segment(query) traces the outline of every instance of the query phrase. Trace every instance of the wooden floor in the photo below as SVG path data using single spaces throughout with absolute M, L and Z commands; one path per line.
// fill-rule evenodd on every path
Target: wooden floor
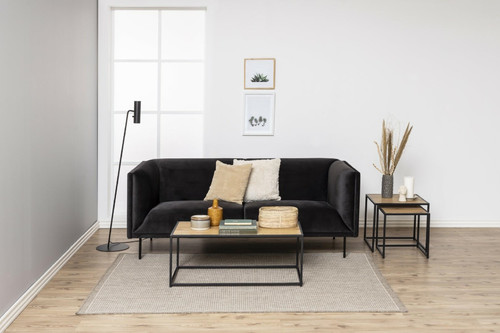
M 97 252 L 94 247 L 106 242 L 106 230 L 99 230 L 56 275 L 7 330 L 7 332 L 194 332 L 206 330 L 213 332 L 332 332 L 342 329 L 347 332 L 500 332 L 500 229 L 432 228 L 430 259 L 426 259 L 416 248 L 390 248 L 384 260 L 378 253 L 372 254 L 364 244 L 361 237 L 348 240 L 348 252 L 365 252 L 372 256 L 377 266 L 408 309 L 408 313 L 302 313 L 224 314 L 100 315 L 75 315 L 75 313 L 118 254 Z M 332 240 L 324 238 L 307 239 L 305 245 L 306 252 L 331 251 L 334 244 L 335 251 L 341 251 L 342 245 L 341 239 Z M 193 240 L 189 245 L 189 252 L 229 250 L 233 244 L 216 245 L 205 240 Z M 152 251 L 156 253 L 165 253 L 169 250 L 166 240 L 155 240 Z M 268 246 L 258 241 L 244 248 L 252 250 L 266 251 Z M 112 237 L 116 240 L 125 239 L 125 230 L 118 230 Z M 132 243 L 128 252 L 137 254 L 137 243 Z M 143 247 L 146 255 L 151 252 L 148 240 Z M 391 229 L 392 233 L 410 232 L 402 229 Z M 283 246 L 278 242 L 272 246 L 278 247 Z

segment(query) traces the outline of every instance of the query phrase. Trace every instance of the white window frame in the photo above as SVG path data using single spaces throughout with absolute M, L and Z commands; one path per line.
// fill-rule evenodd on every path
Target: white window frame
M 170 9 L 203 10 L 207 11 L 207 0 L 99 0 L 98 5 L 98 206 L 98 219 L 101 228 L 109 227 L 115 180 L 112 169 L 115 164 L 113 160 L 113 140 L 112 125 L 114 113 L 111 109 L 112 103 L 112 67 L 114 62 L 112 58 L 112 13 L 114 9 L 149 9 L 166 10 Z M 126 228 L 126 216 L 115 216 L 113 227 L 120 228 Z M 165 112 L 158 109 L 158 117 L 163 114 L 175 114 L 175 112 Z M 181 114 L 203 114 L 203 112 L 190 112 L 186 111 Z M 207 69 L 205 65 L 205 92 L 207 85 Z M 135 164 L 123 162 L 121 166 Z M 122 169 L 121 177 L 126 177 Z M 129 108 L 133 109 L 133 100 Z M 204 61 L 207 62 L 206 51 Z M 157 148 L 159 156 L 160 144 Z M 206 102 L 203 110 L 206 111 Z M 204 33 L 208 36 L 206 28 Z M 159 60 L 163 62 L 169 61 Z

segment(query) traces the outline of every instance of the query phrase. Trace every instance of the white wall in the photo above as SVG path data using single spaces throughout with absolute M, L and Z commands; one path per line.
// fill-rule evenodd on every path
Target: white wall
M 390 0 L 301 0 L 253 0 L 221 0 L 208 2 L 207 17 L 207 105 L 205 132 L 205 155 L 211 157 L 332 157 L 347 160 L 362 173 L 361 193 L 379 193 L 381 176 L 372 166 L 378 159 L 373 141 L 380 139 L 382 119 L 391 118 L 402 123 L 412 122 L 414 129 L 406 150 L 395 174 L 395 190 L 402 184 L 404 175 L 415 175 L 417 192 L 430 201 L 434 220 L 458 225 L 465 221 L 480 221 L 500 226 L 500 212 L 497 207 L 500 195 L 496 188 L 500 185 L 499 126 L 500 92 L 500 2 L 493 0 L 426 0 L 412 1 Z M 274 137 L 242 137 L 243 115 L 243 59 L 252 57 L 276 57 L 276 124 Z
M 97 173 L 97 0 L 1 0 L 0 5 L 0 175 L 0 229 L 2 233 L 0 264 L 0 316 L 96 221 Z

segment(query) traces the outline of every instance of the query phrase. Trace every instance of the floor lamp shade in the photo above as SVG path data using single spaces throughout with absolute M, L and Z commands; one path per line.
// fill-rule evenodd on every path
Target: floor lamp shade
M 116 182 L 113 203 L 111 217 L 110 225 L 108 235 L 108 243 L 97 246 L 97 250 L 105 252 L 113 252 L 125 250 L 129 248 L 128 244 L 121 243 L 117 243 L 111 242 L 111 235 L 113 223 L 117 192 L 118 188 L 122 159 L 127 127 L 128 121 L 129 113 L 133 112 L 134 123 L 140 123 L 141 115 L 141 101 L 134 101 L 134 109 L 127 112 L 126 115 L 124 130 L 121 149 L 118 169 Z
M 141 101 L 134 101 L 134 113 L 133 117 L 134 119 L 134 123 L 140 123 L 141 117 Z

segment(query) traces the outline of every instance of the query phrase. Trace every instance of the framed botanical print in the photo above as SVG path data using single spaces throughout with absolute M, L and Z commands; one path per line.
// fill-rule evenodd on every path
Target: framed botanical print
M 244 93 L 244 122 L 243 135 L 266 135 L 270 136 L 274 135 L 274 119 L 275 97 L 275 93 Z
M 275 89 L 275 68 L 276 60 L 273 58 L 249 58 L 244 60 L 244 89 Z

